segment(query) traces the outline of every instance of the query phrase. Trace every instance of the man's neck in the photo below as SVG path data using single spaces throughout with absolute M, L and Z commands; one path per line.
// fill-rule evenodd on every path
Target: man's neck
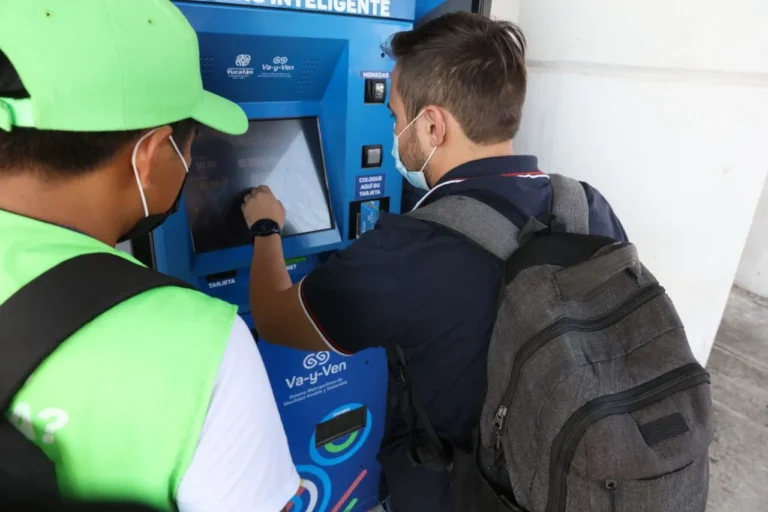
M 432 186 L 437 183 L 448 173 L 452 170 L 466 163 L 487 158 L 510 156 L 514 155 L 512 141 L 507 141 L 497 144 L 485 146 L 474 145 L 460 150 L 456 150 L 442 159 L 438 159 L 429 166 L 429 181 Z
M 61 180 L 42 180 L 35 173 L 24 171 L 0 178 L 0 209 L 13 213 L 75 230 L 88 235 L 114 247 L 118 235 L 114 227 L 115 204 L 110 204 L 109 194 L 97 193 L 96 180 L 91 176 Z

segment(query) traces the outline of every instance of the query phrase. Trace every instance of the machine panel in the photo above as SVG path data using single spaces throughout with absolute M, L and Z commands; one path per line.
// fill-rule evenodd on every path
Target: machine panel
M 359 206 L 352 205 L 361 183 L 373 180 L 363 200 L 379 200 L 392 212 L 400 211 L 402 179 L 394 168 L 390 152 L 393 138 L 392 123 L 386 103 L 365 103 L 367 80 L 383 80 L 387 95 L 392 63 L 382 55 L 380 45 L 396 32 L 410 27 L 409 23 L 390 20 L 312 13 L 293 10 L 250 8 L 181 2 L 179 6 L 198 31 L 204 83 L 207 89 L 239 102 L 252 121 L 300 118 L 316 118 L 318 122 L 332 217 L 332 228 L 286 238 L 283 245 L 287 259 L 331 251 L 345 246 L 355 239 Z M 244 279 L 243 270 L 249 268 L 252 252 L 250 246 L 236 246 L 216 251 L 196 252 L 190 234 L 189 205 L 182 205 L 180 213 L 169 219 L 156 233 L 154 247 L 155 262 L 159 268 L 174 269 L 174 275 L 206 287 L 210 275 L 238 271 L 237 281 Z M 366 146 L 381 146 L 379 166 L 364 167 L 361 156 Z M 244 295 L 238 305 L 246 307 Z

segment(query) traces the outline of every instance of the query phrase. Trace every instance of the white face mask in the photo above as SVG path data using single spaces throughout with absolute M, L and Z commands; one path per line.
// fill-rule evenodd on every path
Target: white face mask
M 399 147 L 399 138 L 423 115 L 424 111 L 422 111 L 398 134 L 394 131 L 394 138 L 392 154 L 395 160 L 395 165 L 400 174 L 414 187 L 422 190 L 429 191 L 429 186 L 425 177 L 424 170 L 437 149 L 437 145 L 433 150 L 419 171 L 409 171 L 401 161 Z

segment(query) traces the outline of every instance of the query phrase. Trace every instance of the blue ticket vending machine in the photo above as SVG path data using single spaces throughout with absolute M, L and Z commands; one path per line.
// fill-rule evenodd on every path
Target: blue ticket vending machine
M 239 208 L 246 190 L 266 183 L 284 203 L 287 213 L 284 241 L 287 269 L 296 283 L 332 252 L 347 245 L 375 223 L 380 211 L 400 212 L 401 181 L 390 155 L 394 125 L 386 106 L 392 65 L 379 48 L 393 33 L 410 28 L 414 14 L 414 0 L 225 0 L 209 2 L 176 2 L 198 33 L 205 87 L 242 105 L 251 122 L 246 135 L 234 138 L 203 128 L 193 147 L 193 160 L 180 211 L 152 236 L 155 268 L 195 284 L 206 293 L 237 305 L 241 316 L 253 327 L 248 300 L 249 268 L 252 256 L 251 239 Z M 288 507 L 293 512 L 340 512 L 371 509 L 378 502 L 379 468 L 375 458 L 384 428 L 387 374 L 385 353 L 376 349 L 345 358 L 332 352 L 306 353 L 289 350 L 260 339 L 259 344 L 303 486 Z
M 334 251 L 344 247 L 374 225 L 381 211 L 400 212 L 402 183 L 390 156 L 394 125 L 387 108 L 392 65 L 379 48 L 393 33 L 411 28 L 417 8 L 420 16 L 439 13 L 450 3 L 478 0 L 190 0 L 176 2 L 199 34 L 203 77 L 206 88 L 241 104 L 251 121 L 246 135 L 234 138 L 203 128 L 193 147 L 193 160 L 180 211 L 151 236 L 152 261 L 158 270 L 188 281 L 206 293 L 237 305 L 241 316 L 253 327 L 248 300 L 249 267 L 252 255 L 251 239 L 239 208 L 245 191 L 266 183 L 284 203 L 288 214 L 283 238 L 287 269 L 296 283 Z M 344 512 L 370 509 L 378 502 L 379 468 L 375 458 L 384 429 L 387 376 L 385 354 L 380 350 L 371 350 L 352 357 L 342 357 L 332 352 L 305 353 L 282 348 L 261 339 L 259 345 L 288 437 L 292 455 L 302 478 L 302 487 L 289 505 L 290 512 Z

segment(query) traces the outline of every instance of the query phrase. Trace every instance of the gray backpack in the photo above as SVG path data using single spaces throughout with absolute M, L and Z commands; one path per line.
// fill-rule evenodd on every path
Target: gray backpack
M 703 512 L 707 506 L 709 462 L 708 451 L 712 435 L 709 375 L 693 358 L 682 323 L 664 289 L 638 259 L 635 246 L 588 234 L 589 209 L 583 186 L 574 180 L 551 174 L 553 202 L 549 218 L 532 219 L 522 231 L 497 211 L 469 197 L 448 196 L 408 215 L 444 227 L 482 247 L 507 264 L 488 356 L 487 392 L 473 447 L 455 447 L 440 439 L 417 400 L 418 390 L 408 390 L 414 416 L 428 439 L 411 449 L 413 462 L 437 469 L 447 467 L 452 473 L 455 512 L 533 511 L 537 512 Z M 407 381 L 407 361 L 399 349 L 392 357 Z

